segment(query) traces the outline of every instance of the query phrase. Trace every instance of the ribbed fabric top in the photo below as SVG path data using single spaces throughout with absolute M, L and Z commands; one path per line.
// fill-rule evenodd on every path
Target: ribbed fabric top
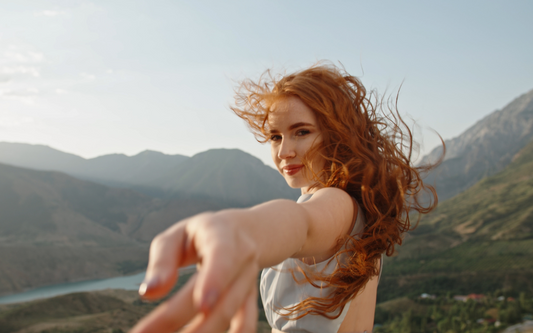
M 284 312 L 283 308 L 288 308 L 296 305 L 308 297 L 328 297 L 332 290 L 332 287 L 317 288 L 308 283 L 298 284 L 294 279 L 291 270 L 298 280 L 305 281 L 303 274 L 297 269 L 301 267 L 304 271 L 317 272 L 324 274 L 332 274 L 337 265 L 337 260 L 328 261 L 329 259 L 309 266 L 298 259 L 289 258 L 279 264 L 263 270 L 261 275 L 260 292 L 267 319 L 271 327 L 283 332 L 292 333 L 336 333 L 344 319 L 348 311 L 350 303 L 347 303 L 339 317 L 333 320 L 317 315 L 310 314 L 298 320 L 290 320 L 279 314 Z M 361 209 L 358 204 L 358 214 L 351 235 L 356 235 L 363 231 L 365 224 L 365 219 Z M 313 194 L 304 194 L 298 199 L 297 203 L 303 203 L 311 198 Z M 317 285 L 325 285 L 321 282 L 316 282 Z M 340 251 L 344 249 L 343 245 Z

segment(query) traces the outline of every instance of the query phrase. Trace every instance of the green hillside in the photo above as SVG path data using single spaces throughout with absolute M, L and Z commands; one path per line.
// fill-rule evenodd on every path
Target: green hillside
M 419 230 L 414 233 L 422 234 L 437 231 L 445 233 L 452 233 L 460 236 L 462 240 L 472 239 L 487 240 L 516 240 L 533 238 L 533 143 L 531 143 L 515 155 L 512 163 L 500 173 L 481 181 L 470 189 L 439 205 L 438 209 L 430 215 L 422 219 Z
M 131 190 L 110 188 L 102 185 L 77 179 L 62 173 L 26 169 L 0 164 L 0 294 L 16 292 L 51 284 L 111 277 L 140 271 L 146 267 L 149 242 L 158 233 L 179 220 L 203 211 L 221 209 L 218 205 L 208 201 L 187 199 L 165 200 L 151 198 Z
M 149 311 L 151 307 L 147 305 L 129 303 L 119 298 L 101 293 L 74 293 L 66 295 L 22 304 L 0 313 L 0 333 L 14 332 L 24 329 L 28 332 L 43 332 L 47 329 L 51 332 L 105 332 L 112 328 L 119 332 L 124 331 Z
M 179 278 L 173 289 L 166 298 L 156 302 L 144 302 L 140 300 L 137 291 L 113 290 L 74 293 L 45 299 L 15 304 L 0 305 L 0 333 L 17 332 L 26 333 L 124 333 L 130 329 L 145 315 L 162 302 L 170 297 L 185 284 L 192 275 L 191 272 L 184 272 Z M 270 326 L 263 320 L 257 323 L 257 333 L 271 333 Z
M 16 332 L 37 333 L 65 333 L 69 332 L 84 333 L 122 333 L 127 331 L 145 315 L 155 307 L 156 303 L 147 303 L 140 300 L 136 291 L 116 290 L 107 290 L 103 291 L 74 293 L 45 299 L 10 305 L 0 306 L 0 333 Z
M 464 294 L 497 290 L 533 291 L 533 210 L 533 144 L 532 142 L 515 155 L 511 164 L 498 174 L 484 179 L 466 191 L 449 200 L 442 202 L 434 212 L 422 218 L 418 227 L 406 237 L 396 256 L 386 259 L 378 298 L 382 301 L 405 295 L 415 295 L 423 292 L 434 293 L 456 292 Z

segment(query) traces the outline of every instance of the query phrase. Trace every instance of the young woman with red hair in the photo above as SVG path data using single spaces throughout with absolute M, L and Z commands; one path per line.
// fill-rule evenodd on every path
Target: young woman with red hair
M 179 292 L 138 323 L 132 332 L 173 332 L 186 325 L 182 332 L 222 332 L 230 327 L 230 332 L 254 332 L 257 320 L 257 278 L 262 269 L 260 291 L 266 315 L 273 332 L 342 333 L 372 331 L 377 289 L 382 266 L 382 254 L 392 255 L 396 244 L 402 244 L 402 234 L 411 228 L 409 212 L 427 213 L 436 206 L 436 194 L 433 188 L 423 185 L 420 174 L 432 167 L 413 167 L 411 158 L 413 140 L 411 132 L 394 108 L 385 108 L 376 96 L 367 92 L 359 80 L 333 65 L 319 64 L 308 69 L 278 78 L 272 77 L 268 71 L 258 82 L 244 81 L 237 92 L 235 106 L 231 109 L 247 123 L 259 142 L 270 142 L 273 161 L 289 186 L 301 189 L 302 195 L 297 202 L 289 200 L 274 200 L 246 209 L 232 209 L 200 214 L 181 221 L 156 237 L 152 243 L 146 278 L 139 291 L 144 299 L 159 299 L 173 287 L 177 277 L 176 268 L 198 263 L 198 271 Z M 418 200 L 421 191 L 427 191 L 433 199 L 425 208 Z

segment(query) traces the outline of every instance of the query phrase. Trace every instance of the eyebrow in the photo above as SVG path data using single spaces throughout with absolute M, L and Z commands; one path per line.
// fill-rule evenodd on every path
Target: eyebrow
M 288 129 L 291 130 L 301 127 L 308 126 L 314 127 L 314 125 L 310 123 L 300 122 L 290 125 Z M 276 129 L 272 129 L 271 128 L 270 133 L 278 133 L 280 132 Z

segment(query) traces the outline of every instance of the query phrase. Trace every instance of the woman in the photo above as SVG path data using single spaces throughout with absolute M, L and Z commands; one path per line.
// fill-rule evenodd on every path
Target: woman
M 270 142 L 273 161 L 290 187 L 302 189 L 299 201 L 274 200 L 246 209 L 230 209 L 212 213 L 203 213 L 181 221 L 156 237 L 152 243 L 146 278 L 139 292 L 146 299 L 159 299 L 171 289 L 177 279 L 176 268 L 198 263 L 198 271 L 180 291 L 142 320 L 131 332 L 173 332 L 187 324 L 183 332 L 221 332 L 230 327 L 230 332 L 254 332 L 257 319 L 256 280 L 262 268 L 261 292 L 266 314 L 274 332 L 360 332 L 372 330 L 377 288 L 381 267 L 381 254 L 393 255 L 395 244 L 402 244 L 402 234 L 410 228 L 409 210 L 428 213 L 437 204 L 434 188 L 424 186 L 419 174 L 431 167 L 411 167 L 412 137 L 410 131 L 396 111 L 382 111 L 379 100 L 368 95 L 359 80 L 334 66 L 323 64 L 277 79 L 265 74 L 258 82 L 245 81 L 238 91 L 233 111 L 246 121 L 259 141 Z M 427 190 L 435 200 L 425 208 L 417 201 L 421 190 Z

